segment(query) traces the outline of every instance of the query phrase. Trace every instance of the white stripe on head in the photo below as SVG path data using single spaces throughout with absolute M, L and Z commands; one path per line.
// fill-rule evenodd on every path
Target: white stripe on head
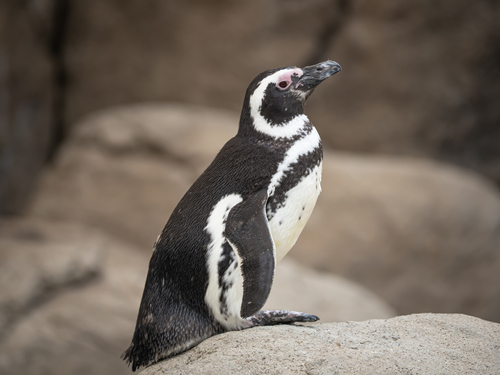
M 241 260 L 238 255 L 236 249 L 231 245 L 236 256 L 237 261 L 231 263 L 223 276 L 223 281 L 231 285 L 226 294 L 227 314 L 222 315 L 220 299 L 221 299 L 222 288 L 219 284 L 219 262 L 223 255 L 223 246 L 227 241 L 224 234 L 227 218 L 231 209 L 243 200 L 239 194 L 231 194 L 222 198 L 215 206 L 210 214 L 205 229 L 210 236 L 211 241 L 208 246 L 207 264 L 209 279 L 207 290 L 205 296 L 205 301 L 211 309 L 215 319 L 229 329 L 239 329 L 242 321 L 240 314 L 243 297 L 243 277 L 241 271 Z
M 305 114 L 298 115 L 288 122 L 279 126 L 271 126 L 261 114 L 260 111 L 265 92 L 269 84 L 272 83 L 276 84 L 281 77 L 297 74 L 300 76 L 303 74 L 302 70 L 298 68 L 292 69 L 282 69 L 268 76 L 262 80 L 254 91 L 250 98 L 250 113 L 256 130 L 260 132 L 276 138 L 291 138 L 300 132 L 300 131 L 309 120 Z

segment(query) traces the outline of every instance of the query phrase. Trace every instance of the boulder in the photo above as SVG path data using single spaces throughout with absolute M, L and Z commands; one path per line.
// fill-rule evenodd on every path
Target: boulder
M 478 175 L 461 169 L 425 160 L 370 157 L 336 153 L 325 153 L 322 187 L 322 193 L 310 220 L 290 255 L 301 264 L 332 272 L 356 281 L 372 290 L 402 313 L 425 312 L 460 312 L 500 322 L 500 285 L 497 281 L 500 270 L 500 197 L 496 188 Z
M 103 229 L 116 236 L 133 242 L 148 252 L 168 219 L 173 209 L 192 183 L 207 166 L 224 143 L 236 133 L 237 118 L 231 113 L 194 106 L 187 106 L 172 104 L 147 104 L 113 109 L 92 115 L 74 128 L 74 134 L 60 152 L 54 166 L 44 177 L 31 211 L 31 215 L 58 220 L 72 220 Z
M 284 309 L 315 314 L 319 317 L 321 322 L 356 321 L 395 317 L 396 311 L 380 298 L 370 291 L 356 283 L 330 273 L 323 273 L 301 266 L 290 258 L 286 258 L 277 265 L 272 290 L 263 310 Z
M 465 315 L 418 314 L 398 317 L 386 320 L 370 320 L 362 322 L 331 323 L 300 326 L 284 326 L 262 327 L 243 331 L 227 333 L 210 338 L 189 351 L 142 370 L 141 375 L 174 374 L 210 375 L 239 374 L 379 374 L 494 374 L 500 373 L 500 324 L 486 321 Z
M 157 155 L 164 159 L 171 160 L 194 170 L 196 178 L 205 169 L 225 143 L 236 134 L 239 120 L 235 112 L 194 105 L 175 103 L 143 103 L 104 110 L 85 117 L 76 125 L 68 147 L 96 148 L 109 155 Z
M 58 290 L 29 309 L 21 312 L 12 323 L 8 330 L 0 339 L 0 374 L 55 374 L 123 374 L 127 367 L 120 359 L 120 355 L 130 343 L 147 270 L 147 257 L 132 247 L 87 228 L 83 236 L 74 239 L 68 246 L 73 252 L 78 250 L 79 257 L 84 257 L 93 252 L 93 245 L 87 238 L 94 236 L 94 240 L 98 240 L 105 251 L 98 264 L 100 271 L 99 278 L 88 279 L 84 282 L 60 285 Z M 51 262 L 59 263 L 62 255 L 57 242 L 48 241 L 41 249 Z M 0 290 L 15 294 L 20 290 L 9 283 L 5 284 L 2 276 Z M 30 268 L 18 269 L 18 279 L 30 279 Z M 29 255 L 29 247 L 24 248 L 21 241 L 16 248 L 25 257 Z M 41 239 L 33 237 L 32 242 L 36 243 Z M 69 270 L 78 271 L 74 265 Z
M 68 85 L 66 114 L 69 126 L 85 115 L 100 109 L 127 103 L 160 100 L 176 101 L 240 110 L 246 88 L 252 79 L 264 70 L 301 63 L 314 49 L 319 35 L 336 20 L 340 1 L 320 0 L 305 2 L 279 2 L 268 0 L 210 4 L 202 2 L 167 2 L 155 0 L 126 4 L 118 0 L 90 0 L 85 2 L 72 2 L 68 20 L 65 54 L 66 69 L 72 78 Z
M 308 104 L 308 112 L 321 131 L 326 144 L 342 150 L 427 156 L 449 161 L 474 168 L 496 179 L 500 179 L 499 149 L 496 141 L 500 135 L 497 124 L 500 120 L 500 76 L 499 63 L 500 7 L 497 2 L 486 0 L 469 1 L 421 0 L 398 2 L 391 1 L 345 0 L 221 2 L 209 5 L 203 2 L 170 2 L 151 0 L 127 4 L 117 0 L 91 0 L 83 2 L 71 2 L 64 54 L 68 79 L 65 113 L 67 125 L 94 111 L 111 106 L 140 101 L 165 100 L 207 105 L 240 111 L 246 87 L 257 74 L 268 69 L 292 65 L 303 66 L 331 58 L 343 65 L 343 71 L 327 84 L 320 86 Z
M 12 215 L 22 213 L 28 205 L 35 189 L 38 178 L 49 152 L 52 138 L 55 137 L 55 98 L 57 89 L 55 79 L 55 69 L 50 48 L 53 17 L 54 0 L 23 3 L 12 1 L 0 1 L 0 186 L 0 215 Z
M 74 224 L 52 223 L 40 220 L 0 219 L 0 287 L 0 340 L 18 320 L 55 294 L 66 288 L 71 288 L 97 277 L 101 268 L 101 241 L 92 232 Z
M 498 62 L 500 55 L 500 4 L 486 0 L 476 1 L 415 0 L 406 2 L 358 0 L 347 2 L 346 19 L 326 45 L 322 57 L 332 57 L 344 67 L 331 84 L 319 86 L 307 107 L 326 144 L 338 150 L 387 154 L 402 154 L 437 159 L 474 169 L 500 182 L 500 129 L 498 125 L 500 119 L 500 71 Z
M 0 252 L 0 374 L 13 374 L 38 375 L 123 374 L 127 366 L 119 357 L 131 342 L 148 266 L 149 254 L 110 236 L 82 226 L 39 221 L 3 221 L 0 230 L 0 248 L 8 250 Z M 319 315 L 323 321 L 368 319 L 394 316 L 394 311 L 386 304 L 362 287 L 339 277 L 318 274 L 287 260 L 279 266 L 275 278 L 275 284 L 267 307 L 287 308 L 311 312 Z
M 323 134 L 325 143 L 342 150 L 420 155 L 446 160 L 473 168 L 495 179 L 500 180 L 499 148 L 497 144 L 500 114 L 499 23 L 500 8 L 497 2 L 487 0 L 427 1 L 416 0 L 396 3 L 389 1 L 344 0 L 221 2 L 169 2 L 154 0 L 127 3 L 117 0 L 88 1 L 42 0 L 19 3 L 11 0 L 0 3 L 0 175 L 0 214 L 17 214 L 25 209 L 48 154 L 53 154 L 69 128 L 79 119 L 97 110 L 127 103 L 162 100 L 208 105 L 239 111 L 247 84 L 260 72 L 274 67 L 316 63 L 327 58 L 337 59 L 344 68 L 331 84 L 321 86 L 309 104 L 309 112 Z

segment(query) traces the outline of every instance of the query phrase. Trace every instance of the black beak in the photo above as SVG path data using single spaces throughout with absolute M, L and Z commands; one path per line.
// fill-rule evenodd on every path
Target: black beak
M 324 62 L 303 68 L 302 69 L 304 73 L 300 78 L 295 87 L 300 90 L 305 91 L 309 91 L 313 89 L 323 81 L 337 72 L 341 71 L 341 66 L 336 62 L 329 60 Z

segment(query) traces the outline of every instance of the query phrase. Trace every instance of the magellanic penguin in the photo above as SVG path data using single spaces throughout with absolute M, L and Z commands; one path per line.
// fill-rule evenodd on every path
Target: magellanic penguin
M 226 143 L 213 162 L 196 181 L 177 205 L 154 246 L 132 343 L 122 356 L 135 369 L 175 355 L 192 347 L 209 337 L 223 332 L 270 324 L 317 321 L 318 316 L 285 310 L 260 311 L 267 299 L 272 285 L 275 266 L 293 246 L 309 218 L 321 189 L 322 145 L 319 134 L 304 113 L 305 102 L 316 86 L 327 78 L 341 70 L 340 65 L 332 60 L 302 68 L 292 67 L 270 70 L 259 74 L 251 83 L 246 92 L 237 135 Z

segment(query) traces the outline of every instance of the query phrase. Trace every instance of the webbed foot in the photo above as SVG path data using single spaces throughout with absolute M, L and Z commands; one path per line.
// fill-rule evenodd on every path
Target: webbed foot
M 314 322 L 319 320 L 319 317 L 314 315 L 300 312 L 283 310 L 267 310 L 263 311 L 260 311 L 254 315 L 246 318 L 246 323 L 245 328 L 260 326 L 280 324 L 291 324 L 297 322 Z

